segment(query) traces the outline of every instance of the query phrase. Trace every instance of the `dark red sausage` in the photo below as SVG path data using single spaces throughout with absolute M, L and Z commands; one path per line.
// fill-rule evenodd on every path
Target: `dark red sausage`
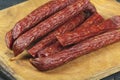
M 43 71 L 50 70 L 60 66 L 63 65 L 63 64 L 68 62 L 78 57 L 86 54 L 96 50 L 102 47 L 106 46 L 115 42 L 120 41 L 120 31 L 116 30 L 108 32 L 107 32 L 103 34 L 93 37 L 82 42 L 77 44 L 74 46 L 68 49 L 66 49 L 62 51 L 57 54 L 52 55 L 47 57 L 41 58 L 37 58 L 29 61 L 34 65 L 32 66 L 35 66 L 38 70 Z
M 8 41 L 6 42 L 7 45 L 9 49 L 12 49 L 12 46 L 14 42 L 14 40 L 12 35 L 12 31 L 11 32 L 9 32 L 6 34 L 6 41 Z M 92 13 L 96 12 L 96 8 L 94 7 L 95 6 L 90 3 L 87 5 L 87 8 L 85 9 L 86 17 L 89 17 Z M 32 13 L 36 13 L 37 10 L 39 10 L 40 8 L 37 9 L 32 12 L 31 15 Z M 24 21 L 24 19 L 20 21 L 20 23 L 19 24 L 23 22 Z M 19 26 L 19 27 L 23 27 L 23 26 Z M 43 16 L 40 16 L 40 17 L 43 17 Z M 10 36 L 10 37 L 7 37 L 7 36 Z M 48 4 L 51 2 L 47 3 Z M 40 12 L 39 14 L 41 14 Z M 10 40 L 10 38 L 12 39 Z M 7 42 L 9 42 L 8 44 Z M 37 16 L 36 17 L 37 18 Z M 23 21 L 21 22 L 21 21 Z M 45 16 L 45 15 L 44 16 Z M 27 18 L 28 18 L 28 17 Z M 17 24 L 18 24 L 18 23 Z M 17 27 L 18 28 L 18 27 Z M 23 28 L 22 28 L 23 29 Z M 10 35 L 11 35 L 11 36 Z M 8 38 L 8 39 L 7 39 Z
M 41 6 L 35 10 L 33 11 L 28 15 L 24 18 L 18 22 L 16 24 L 13 29 L 13 39 L 14 39 L 18 38 L 21 34 L 33 27 L 38 23 L 42 21 L 53 14 L 61 10 L 67 6 L 77 1 L 78 0 L 52 0 L 47 3 Z
M 85 16 L 87 18 L 90 16 L 92 16 L 90 15 L 96 12 L 96 8 L 94 6 L 94 4 L 93 6 L 90 2 L 87 6 L 88 7 L 84 10 L 85 14 L 83 13 L 80 14 L 74 18 L 73 18 L 69 21 L 64 24 L 64 25 L 59 28 L 54 32 L 50 33 L 50 35 L 49 35 L 43 39 L 34 46 L 29 50 L 28 49 L 28 53 L 30 53 L 34 58 L 36 54 L 36 53 L 41 50 L 45 48 L 47 46 L 55 42 L 56 41 L 56 37 L 53 35 L 56 34 L 58 35 L 59 33 L 59 35 L 71 30 L 77 26 L 79 23 L 79 25 L 85 20 Z
M 7 42 L 6 43 L 9 49 L 12 49 L 12 47 L 14 40 L 15 39 L 23 33 L 36 25 L 36 24 L 40 22 L 51 15 L 58 11 L 59 11 L 69 5 L 78 0 L 53 0 L 51 1 L 50 1 L 47 3 L 41 6 L 35 10 L 33 11 L 28 15 L 24 18 L 18 22 L 16 24 L 13 29 L 13 32 L 12 31 L 7 33 L 6 36 L 6 40 Z M 11 39 L 13 40 L 8 40 L 10 39 L 11 36 Z M 10 37 L 8 38 L 9 35 Z M 13 37 L 12 35 L 13 34 Z M 7 43 L 8 42 L 10 43 Z
M 44 21 L 39 24 L 35 27 L 31 29 L 22 35 L 15 41 L 13 45 L 13 49 L 15 56 L 16 56 L 22 52 L 23 52 L 26 47 L 27 47 L 33 42 L 39 38 L 43 37 L 44 36 L 48 33 L 64 23 L 65 22 L 74 16 L 80 13 L 80 11 L 81 11 L 86 8 L 87 3 L 88 5 L 89 0 L 78 0 L 78 1 L 69 6 L 68 6 L 64 9 L 56 13 Z
M 7 31 L 5 38 L 6 44 L 9 49 L 12 49 L 12 45 L 14 40 L 13 41 L 12 30 L 8 32 Z
M 63 51 L 63 46 L 57 41 L 51 45 L 48 47 L 47 47 L 44 49 L 38 52 L 37 54 L 39 58 L 42 57 L 46 57 L 52 55 L 61 51 L 62 49 Z
M 53 43 L 53 44 L 51 44 L 52 45 L 46 48 L 44 50 L 42 50 L 37 53 L 39 55 L 39 57 L 45 56 L 44 57 L 50 56 L 49 55 L 55 54 L 56 52 L 58 52 L 63 49 L 63 48 L 59 42 Z M 89 19 L 88 21 L 85 21 L 83 24 L 85 24 L 88 25 L 86 27 L 88 26 L 88 27 L 92 25 L 97 25 L 100 24 L 100 22 L 104 21 L 103 17 L 102 17 L 98 14 L 97 13 L 94 13 Z M 90 22 L 89 20 L 92 20 L 92 22 Z M 60 34 L 56 34 L 56 35 L 60 35 Z M 74 29 L 76 30 L 77 28 Z M 94 17 L 93 16 L 94 16 Z M 88 21 L 89 21 L 89 22 Z M 62 31 L 61 32 L 62 32 Z
M 53 43 L 57 40 L 55 36 L 55 34 L 62 34 L 66 32 L 70 31 L 80 24 L 83 23 L 83 22 L 86 18 L 86 14 L 82 12 L 78 15 L 77 15 L 70 20 L 68 21 L 60 27 L 58 28 L 54 31 L 49 34 L 49 35 L 45 37 L 30 49 L 28 50 L 28 54 L 29 52 L 34 58 L 37 53 L 39 51 L 43 49 Z
M 74 31 L 63 34 L 57 36 L 57 38 L 62 45 L 65 46 L 77 43 L 87 38 L 97 35 L 106 31 L 109 30 L 120 28 L 120 26 L 117 26 L 118 22 L 117 24 L 113 22 L 116 21 L 113 19 L 119 18 L 120 18 L 120 17 L 114 17 L 112 18 L 111 18 L 105 21 L 99 25 L 95 26 L 96 25 L 90 26 L 86 26 L 86 24 L 81 25 L 81 26 Z M 92 19 L 91 21 L 93 21 Z M 87 27 L 84 27 L 85 26 Z

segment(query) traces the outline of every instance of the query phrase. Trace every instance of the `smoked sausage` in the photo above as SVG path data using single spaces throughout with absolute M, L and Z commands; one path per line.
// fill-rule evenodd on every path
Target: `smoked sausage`
M 40 41 L 30 49 L 28 50 L 28 54 L 29 52 L 34 58 L 36 54 L 36 53 L 41 50 L 45 48 L 47 46 L 48 46 L 56 41 L 56 38 L 54 34 L 58 35 L 59 33 L 59 35 L 72 30 L 74 28 L 79 24 L 80 25 L 84 20 L 85 22 L 85 18 L 86 19 L 94 13 L 96 12 L 96 10 L 95 6 L 91 3 L 89 2 L 87 6 L 87 8 L 85 8 L 84 13 L 82 11 L 79 15 L 75 16 L 75 19 L 74 17 L 69 21 L 68 21 L 56 30 L 51 33 Z
M 12 49 L 12 45 L 13 45 L 14 41 L 16 41 L 13 39 L 13 35 L 12 35 L 12 29 L 11 32 L 9 32 L 6 34 L 6 38 L 5 38 L 6 39 L 6 43 L 9 49 Z M 89 2 L 89 4 L 87 5 L 87 8 L 84 11 L 86 13 L 86 18 L 89 17 L 92 13 L 96 12 L 96 9 L 95 6 L 93 4 Z M 38 14 L 42 14 L 42 13 L 36 13 L 36 11 L 38 11 L 38 10 L 42 10 L 40 7 L 32 12 L 29 15 L 36 13 L 37 15 L 34 16 L 37 18 L 37 17 L 43 17 L 43 16 L 37 16 Z M 15 24 L 20 24 L 21 23 L 22 24 L 22 22 L 24 22 L 25 18 L 28 18 L 28 16 L 21 20 L 22 20 Z M 25 25 L 22 25 L 22 26 L 17 27 L 18 29 L 19 27 L 23 28 L 21 30 L 25 32 L 24 29 L 25 28 Z M 54 2 L 54 1 L 51 2 L 51 1 L 46 4 L 54 4 L 52 2 Z M 31 23 L 31 25 L 27 26 L 32 28 L 31 25 L 33 24 Z M 45 4 L 44 6 L 50 6 Z M 26 23 L 27 24 L 30 23 L 28 20 L 28 23 Z M 20 29 L 16 33 L 19 32 Z M 56 2 L 59 2 L 56 0 Z M 56 10 L 56 7 L 55 7 L 55 10 Z M 46 14 L 44 16 L 46 16 Z M 30 18 L 31 16 L 29 16 Z M 20 32 L 21 34 L 22 32 Z M 8 41 L 9 43 L 7 43 Z M 76 2 L 74 1 L 74 2 Z M 49 7 L 51 9 L 51 8 Z M 12 38 L 10 39 L 10 38 Z M 67 0 L 66 0 L 67 1 Z M 71 2 L 71 1 L 70 1 Z M 53 5 L 52 6 L 53 6 Z M 60 5 L 59 6 L 60 6 Z M 44 7 L 43 8 L 44 8 Z M 29 19 L 28 19 L 29 20 Z M 41 20 L 42 21 L 42 20 Z M 16 27 L 15 28 L 16 28 Z M 9 37 L 8 36 L 9 36 Z
M 86 17 L 86 14 L 83 12 L 81 12 L 81 13 L 75 16 L 70 20 L 68 21 L 64 24 L 58 28 L 54 31 L 50 33 L 48 34 L 50 35 L 48 35 L 41 40 L 35 45 L 30 49 L 28 50 L 28 54 L 29 52 L 34 58 L 37 53 L 39 51 L 43 49 L 53 43 L 57 40 L 55 36 L 55 34 L 62 34 L 66 32 L 70 31 L 76 27 L 80 24 L 81 24 L 85 21 Z
M 53 69 L 62 65 L 78 57 L 86 54 L 96 50 L 103 47 L 118 41 L 120 41 L 120 31 L 118 30 L 112 30 L 114 31 L 107 32 L 102 34 L 88 39 L 75 45 L 68 49 L 66 49 L 58 53 L 47 57 L 32 59 L 30 61 L 34 67 L 35 66 L 38 70 L 42 71 L 45 71 Z
M 42 50 L 37 53 L 39 56 L 40 57 L 45 56 L 43 57 L 47 57 L 48 56 L 56 53 L 63 49 L 63 48 L 59 42 L 58 41 L 55 43 L 51 44 L 51 46 L 47 47 L 43 50 Z M 93 13 L 95 14 L 91 15 L 92 16 L 87 19 L 90 19 L 86 21 L 82 24 L 86 24 L 86 27 L 89 27 L 93 25 L 97 25 L 104 21 L 103 17 L 98 14 L 99 13 Z M 61 35 L 59 33 L 55 33 L 55 35 Z M 78 27 L 73 30 L 76 30 L 78 28 L 80 27 Z M 59 31 L 62 32 L 62 31 L 63 30 Z M 93 21 L 90 21 L 91 20 Z
M 24 49 L 28 47 L 31 43 L 40 38 L 41 38 L 47 34 L 51 31 L 58 27 L 74 16 L 78 14 L 84 9 L 85 9 L 89 1 L 90 0 L 79 0 L 77 1 L 71 5 L 69 6 L 68 6 L 62 10 L 56 13 L 39 24 L 35 27 L 31 29 L 25 33 L 23 34 L 14 42 L 13 47 L 14 55 L 16 56 L 22 52 L 24 51 Z
M 62 45 L 65 46 L 77 43 L 85 39 L 99 34 L 109 30 L 116 29 L 120 28 L 120 26 L 117 26 L 118 23 L 115 23 L 116 19 L 115 21 L 116 18 L 119 19 L 120 17 L 114 17 L 113 17 L 105 21 L 99 25 L 95 26 L 96 25 L 90 26 L 89 27 L 85 25 L 87 24 L 85 23 L 78 28 L 74 31 L 63 34 L 57 36 L 57 38 Z
M 78 0 L 52 0 L 47 3 L 39 7 L 33 11 L 28 15 L 24 18 L 16 23 L 13 29 L 6 34 L 6 39 L 5 37 L 7 46 L 9 49 L 12 49 L 12 45 L 13 45 L 15 39 L 17 38 L 22 34 L 33 27 L 37 24 L 53 14 L 61 10 L 69 5 L 70 5 Z
M 19 37 L 20 35 L 33 27 L 37 24 L 50 16 L 55 13 L 61 10 L 69 5 L 70 5 L 78 0 L 52 0 L 47 3 L 41 6 L 33 11 L 28 15 L 24 18 L 15 24 L 15 26 L 14 26 L 12 34 L 13 34 L 13 39 L 15 39 Z

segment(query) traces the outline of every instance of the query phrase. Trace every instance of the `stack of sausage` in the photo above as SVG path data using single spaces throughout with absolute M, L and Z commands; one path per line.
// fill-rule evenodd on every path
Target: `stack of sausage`
M 38 69 L 38 70 L 43 71 L 49 70 L 53 69 L 70 61 L 80 56 L 84 55 L 100 48 L 107 45 L 111 44 L 120 40 L 120 31 L 118 30 L 120 27 L 120 16 L 115 16 L 110 18 L 106 20 L 99 14 L 97 12 L 93 4 L 88 0 L 52 0 L 36 9 L 24 18 L 15 24 L 14 28 L 7 33 L 6 36 L 6 43 L 8 48 L 14 51 L 14 55 L 17 56 L 21 53 L 26 49 L 27 49 L 28 53 L 33 56 L 33 59 L 30 59 L 30 63 Z

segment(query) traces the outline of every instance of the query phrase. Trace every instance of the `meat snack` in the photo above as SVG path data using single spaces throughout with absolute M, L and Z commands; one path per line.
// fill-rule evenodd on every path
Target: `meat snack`
M 18 38 L 21 34 L 33 27 L 37 24 L 53 14 L 61 10 L 69 5 L 70 5 L 78 0 L 52 0 L 47 3 L 41 6 L 33 11 L 28 15 L 24 18 L 15 24 L 14 28 L 13 29 L 13 33 L 12 31 L 13 35 L 13 39 L 14 39 Z
M 8 48 L 12 50 L 12 45 L 14 40 L 13 39 L 12 34 L 12 30 L 8 32 L 7 32 L 5 37 L 5 41 L 7 45 Z
M 62 65 L 78 57 L 86 54 L 96 50 L 103 47 L 118 41 L 120 41 L 120 32 L 119 30 L 115 30 L 113 31 L 107 32 L 103 34 L 90 38 L 86 40 L 75 45 L 68 49 L 66 49 L 58 53 L 47 57 L 32 59 L 30 61 L 34 67 L 35 66 L 38 70 L 42 71 L 45 71 L 53 69 Z
M 29 52 L 34 58 L 36 54 L 36 53 L 41 50 L 45 48 L 47 46 L 48 46 L 56 41 L 56 36 L 55 38 L 54 34 L 59 34 L 59 35 L 64 33 L 68 31 L 70 31 L 74 28 L 79 24 L 80 25 L 84 20 L 85 22 L 85 19 L 89 17 L 90 16 L 92 16 L 90 15 L 96 12 L 96 7 L 95 9 L 94 5 L 92 5 L 89 1 L 89 4 L 88 4 L 86 9 L 84 11 L 85 13 L 82 12 L 76 16 L 75 15 L 75 19 L 74 17 L 69 21 L 68 21 L 56 30 L 51 33 L 40 41 L 30 49 L 28 50 L 28 54 Z
M 52 44 L 48 47 L 47 47 L 44 49 L 38 52 L 37 53 L 37 57 L 40 57 L 38 58 L 42 57 L 46 57 L 54 54 L 59 52 L 65 48 L 57 41 L 56 42 Z
M 52 0 L 47 3 L 39 7 L 33 11 L 28 15 L 24 18 L 15 24 L 14 28 L 12 29 L 14 30 L 9 31 L 6 35 L 6 41 L 7 41 L 6 43 L 9 49 L 13 49 L 11 48 L 13 44 L 12 44 L 16 38 L 17 38 L 22 34 L 33 27 L 37 24 L 53 14 L 61 10 L 69 5 L 70 5 L 78 0 Z M 11 38 L 13 40 L 8 40 Z M 11 37 L 8 37 L 9 36 Z
M 57 40 L 55 36 L 55 34 L 62 34 L 66 32 L 70 31 L 76 27 L 80 24 L 83 23 L 83 22 L 86 18 L 86 14 L 83 12 L 81 12 L 81 13 L 75 16 L 70 20 L 68 21 L 64 24 L 58 28 L 54 31 L 50 33 L 35 45 L 30 49 L 28 50 L 28 54 L 29 52 L 34 58 L 38 51 L 39 51 L 43 49 L 53 43 Z
M 58 52 L 63 49 L 63 48 L 59 42 L 57 41 L 56 43 L 50 44 L 52 45 L 48 47 L 43 50 L 42 50 L 37 53 L 39 56 L 40 57 L 44 56 L 45 57 L 50 56 L 48 55 L 56 54 L 54 53 Z M 103 17 L 98 14 L 99 13 L 94 13 L 94 14 L 90 16 L 92 17 L 90 17 L 82 24 L 86 24 L 86 27 L 89 27 L 93 25 L 97 25 L 104 21 Z M 59 33 L 55 33 L 55 35 L 61 35 Z M 75 28 L 75 31 L 77 28 L 79 27 Z M 62 32 L 62 31 L 63 30 L 59 31 Z
M 14 42 L 13 47 L 14 55 L 16 56 L 22 52 L 23 52 L 25 48 L 29 46 L 31 43 L 40 38 L 44 36 L 48 33 L 61 25 L 74 16 L 78 14 L 84 9 L 85 9 L 87 4 L 88 4 L 89 0 L 78 0 L 78 1 L 69 6 L 68 6 L 64 9 L 56 13 L 39 24 L 35 27 L 31 29 L 25 33 L 23 34 Z
M 120 20 L 120 16 L 115 16 L 117 17 L 113 17 L 109 19 L 108 19 L 99 25 L 95 26 L 95 25 L 87 27 L 87 28 L 83 26 L 86 26 L 86 24 L 81 25 L 81 26 L 74 31 L 63 34 L 57 36 L 57 38 L 62 45 L 65 46 L 77 43 L 85 39 L 99 34 L 109 30 L 116 29 L 120 28 L 120 26 L 117 26 L 118 24 L 116 19 Z
M 9 49 L 12 49 L 12 46 L 15 40 L 13 39 L 13 35 L 12 35 L 12 29 L 11 32 L 10 31 L 6 34 L 6 37 L 5 37 L 6 38 L 6 43 Z M 92 13 L 96 12 L 96 9 L 92 3 L 89 2 L 89 4 L 87 5 L 87 8 L 84 11 L 86 13 L 86 17 L 89 17 Z M 29 15 L 37 11 L 37 10 L 39 10 L 39 8 L 33 11 L 32 13 L 30 13 Z M 24 28 L 23 26 L 18 26 L 21 27 L 23 29 L 22 31 L 24 30 L 23 28 Z M 24 19 L 18 22 L 24 21 Z M 49 2 L 47 4 L 52 4 Z M 20 23 L 16 23 L 16 24 L 20 24 Z M 40 16 L 40 17 L 43 17 L 43 16 Z M 40 15 L 41 13 L 39 13 Z M 9 35 L 10 37 L 8 37 Z M 11 40 L 9 40 L 11 38 Z M 37 16 L 36 16 L 37 19 Z M 31 26 L 32 29 L 32 26 Z M 42 9 L 40 8 L 40 9 Z M 40 19 L 42 19 L 40 18 Z M 28 30 L 30 30 L 28 29 Z M 57 1 L 57 0 L 56 0 Z M 46 4 L 45 4 L 46 5 Z M 44 8 L 44 7 L 43 7 Z M 50 8 L 50 7 L 49 8 Z M 56 7 L 55 8 L 56 8 Z M 44 15 L 45 16 L 45 15 Z M 30 16 L 29 16 L 30 17 Z M 28 18 L 28 17 L 27 17 Z M 41 20 L 42 21 L 42 20 Z M 29 23 L 29 22 L 28 22 Z M 34 26 L 33 26 L 34 27 Z M 18 27 L 17 27 L 18 28 Z M 22 27 L 23 27 L 23 28 Z M 20 29 L 19 29 L 20 30 Z M 19 31 L 18 31 L 19 32 Z M 24 31 L 25 32 L 25 31 Z M 11 36 L 10 35 L 11 35 Z

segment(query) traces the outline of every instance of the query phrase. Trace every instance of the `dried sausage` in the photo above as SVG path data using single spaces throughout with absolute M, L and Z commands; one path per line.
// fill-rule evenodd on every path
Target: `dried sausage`
M 28 49 L 28 53 L 30 53 L 34 58 L 36 54 L 36 53 L 41 50 L 45 48 L 47 46 L 48 46 L 56 41 L 55 39 L 57 38 L 53 35 L 55 34 L 58 35 L 59 33 L 59 35 L 71 30 L 78 25 L 79 22 L 79 26 L 85 19 L 85 18 L 89 18 L 87 17 L 92 16 L 90 15 L 96 12 L 96 8 L 94 7 L 95 6 L 90 3 L 87 5 L 87 7 L 84 11 L 85 13 L 82 12 L 74 18 L 74 17 L 69 21 L 64 24 L 64 25 L 60 27 L 55 31 L 51 33 L 46 37 L 40 41 L 29 50 Z
M 72 17 L 80 13 L 80 11 L 81 11 L 85 8 L 86 8 L 87 3 L 88 5 L 89 0 L 78 0 L 78 1 L 69 6 L 68 6 L 64 9 L 56 13 L 52 16 L 39 24 L 35 27 L 31 29 L 22 35 L 14 42 L 13 49 L 15 56 L 16 56 L 22 52 L 23 52 L 23 50 L 31 44 L 31 43 L 39 38 L 43 37 L 45 35 L 49 32 L 53 30 L 68 20 Z
M 74 38 L 73 41 L 71 40 L 72 37 L 74 37 L 76 41 L 79 37 L 78 38 L 76 36 L 79 36 L 78 34 L 80 34 L 81 36 L 84 35 L 86 33 L 91 30 L 88 29 L 93 26 L 93 24 L 96 26 L 97 25 L 100 24 L 101 22 L 103 22 L 104 19 L 103 19 L 103 17 L 97 13 L 94 13 L 91 17 L 86 20 L 83 24 L 78 27 L 78 28 L 76 28 L 74 31 L 68 32 L 69 33 L 61 34 L 61 35 L 58 35 L 56 36 L 59 41 L 63 46 L 70 45 L 70 44 L 74 44 L 72 42 L 74 42 Z M 67 40 L 69 38 L 69 41 Z M 84 34 L 82 34 L 83 32 Z M 71 40 L 71 42 L 69 42 Z M 82 30 L 80 31 L 80 30 Z M 79 33 L 77 34 L 77 33 Z M 87 34 L 86 34 L 88 36 Z M 66 35 L 64 36 L 64 35 Z M 75 35 L 77 35 L 75 36 Z M 69 37 L 69 36 L 71 36 Z M 64 41 L 64 40 L 66 40 Z M 88 31 L 87 31 L 88 30 Z M 87 32 L 86 32 L 87 31 Z M 81 34 L 80 34 L 81 33 Z M 67 35 L 67 36 L 66 36 Z M 74 36 L 73 35 L 74 35 Z M 84 37 L 84 36 L 83 36 Z
M 15 24 L 14 28 L 13 29 L 13 33 L 12 31 L 13 35 L 13 39 L 14 39 L 18 38 L 21 34 L 33 27 L 37 24 L 53 14 L 61 10 L 71 4 L 77 1 L 78 0 L 52 0 L 47 3 L 41 6 L 33 11 L 28 15 L 24 18 Z
M 11 32 L 9 32 L 6 34 L 6 43 L 9 49 L 12 49 L 12 46 L 14 42 L 14 40 L 12 35 L 12 29 Z M 96 9 L 93 4 L 90 3 L 87 5 L 87 8 L 85 9 L 85 11 L 84 11 L 86 13 L 86 17 L 89 17 L 92 13 L 96 12 Z M 31 14 L 36 13 L 37 14 L 36 11 L 41 9 L 41 8 L 39 8 L 33 11 L 32 13 L 28 14 L 31 15 Z M 22 24 L 22 22 L 24 22 L 24 19 L 21 20 L 22 20 L 15 24 L 20 24 L 21 23 Z M 24 26 L 18 26 L 21 27 L 22 29 L 24 29 Z M 51 4 L 51 2 L 48 2 L 47 4 Z M 43 17 L 43 16 L 40 16 L 40 17 Z M 7 36 L 10 36 L 10 37 L 7 37 Z M 41 13 L 39 13 L 40 15 Z M 26 18 L 28 18 L 27 16 Z M 8 44 L 7 42 L 9 42 Z M 36 16 L 37 19 L 37 16 Z M 32 23 L 31 23 L 32 26 Z M 30 24 L 29 27 L 30 27 Z M 19 31 L 16 31 L 19 32 Z M 21 22 L 19 23 L 19 22 Z M 28 22 L 28 23 L 30 23 Z M 46 5 L 46 4 L 45 4 Z M 60 5 L 59 5 L 60 6 Z M 50 8 L 50 7 L 49 7 Z M 45 16 L 45 15 L 44 15 Z M 18 27 L 17 27 L 18 28 Z M 23 27 L 23 28 L 22 27 Z M 8 39 L 7 39 L 8 38 Z M 11 38 L 11 39 L 10 39 Z
M 51 15 L 58 11 L 62 10 L 62 9 L 76 1 L 78 0 L 53 0 L 51 1 L 50 1 L 47 3 L 41 6 L 33 11 L 28 15 L 24 18 L 15 24 L 14 29 L 13 27 L 13 31 L 12 29 L 10 33 L 9 31 L 6 35 L 6 43 L 9 49 L 12 49 L 12 46 L 15 39 L 23 33 L 33 27 L 38 23 L 42 21 Z
M 28 54 L 29 53 L 34 57 L 35 57 L 36 53 L 41 50 L 53 43 L 57 40 L 55 36 L 55 35 L 60 34 L 62 34 L 66 32 L 70 31 L 76 27 L 80 24 L 84 23 L 83 22 L 86 18 L 86 14 L 83 12 L 81 12 L 81 13 L 75 16 L 70 20 L 68 21 L 60 27 L 56 29 L 56 30 L 52 32 L 48 35 L 45 37 L 30 49 L 28 50 Z
M 69 32 L 64 34 L 62 34 L 58 36 L 57 37 L 60 43 L 64 46 L 65 46 L 77 43 L 87 38 L 97 35 L 106 31 L 109 30 L 120 28 L 120 26 L 117 26 L 115 22 L 114 24 L 114 19 L 118 18 L 120 17 L 115 17 L 111 18 L 105 21 L 99 25 L 95 26 L 96 25 L 90 26 L 88 26 L 87 28 L 86 24 L 81 25 L 81 27 L 77 28 L 76 31 Z M 85 25 L 86 27 L 84 27 Z
M 43 56 L 46 57 L 50 55 L 55 54 L 57 52 L 58 52 L 64 48 L 62 47 L 61 46 L 59 42 L 57 42 L 52 44 L 50 45 L 52 46 L 45 48 L 45 49 L 40 51 L 36 54 L 40 55 L 38 56 L 41 57 Z M 101 17 L 98 13 L 94 13 L 89 19 L 89 20 L 85 22 L 87 23 L 84 22 L 83 24 L 86 24 L 86 28 L 88 25 L 88 27 L 93 25 L 97 25 L 101 23 L 100 22 L 104 21 L 103 17 Z M 79 27 L 76 28 L 75 27 L 74 31 L 77 30 L 77 28 L 79 28 Z M 88 22 L 90 20 L 94 20 L 92 22 Z M 60 35 L 59 32 L 58 34 L 54 34 L 56 35 Z M 62 32 L 62 31 L 61 30 L 61 32 Z
M 33 42 L 39 38 L 43 37 L 44 36 L 48 33 L 64 23 L 65 22 L 74 16 L 80 13 L 80 11 L 81 11 L 86 8 L 87 3 L 88 5 L 89 0 L 78 0 L 78 1 L 69 6 L 68 6 L 62 10 L 56 13 L 50 17 L 39 24 L 35 27 L 31 29 L 25 33 L 23 34 L 14 42 L 13 47 L 14 55 L 16 56 L 22 52 L 23 52 L 26 47 L 27 47 Z
M 96 50 L 102 47 L 106 46 L 115 42 L 120 41 L 120 32 L 119 30 L 115 30 L 113 31 L 107 32 L 97 36 L 93 37 L 82 42 L 75 45 L 68 49 L 66 49 L 62 51 L 57 54 L 52 55 L 47 57 L 41 58 L 37 58 L 32 60 L 32 58 L 30 61 L 38 70 L 43 71 L 50 70 L 60 66 L 63 65 L 63 64 L 68 62 L 78 57 L 86 54 Z

